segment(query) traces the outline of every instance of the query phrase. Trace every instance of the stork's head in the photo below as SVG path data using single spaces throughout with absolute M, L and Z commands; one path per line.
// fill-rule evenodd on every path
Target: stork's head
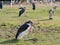
M 26 22 L 26 24 L 34 26 L 33 25 L 33 24 L 32 20 L 30 20 Z

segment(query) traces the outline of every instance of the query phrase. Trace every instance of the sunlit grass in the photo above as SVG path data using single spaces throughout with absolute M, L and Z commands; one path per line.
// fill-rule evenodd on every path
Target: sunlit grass
M 48 20 L 48 16 L 49 16 L 48 12 L 50 8 L 51 7 L 46 6 L 48 7 L 37 7 L 35 11 L 34 11 L 29 7 L 26 8 L 26 12 L 20 17 L 18 17 L 19 9 L 18 8 L 20 7 L 5 7 L 1 10 L 0 11 L 0 31 L 3 30 L 4 31 L 5 30 L 10 31 L 10 30 L 14 32 L 11 34 L 10 32 L 9 35 L 12 35 L 12 37 L 11 39 L 10 37 L 8 38 L 5 37 L 4 39 L 4 35 L 2 39 L 0 36 L 0 45 L 60 45 L 60 8 L 58 7 L 55 12 L 54 19 L 52 20 Z M 37 29 L 35 30 L 39 30 L 39 33 L 36 32 L 29 35 L 31 38 L 37 38 L 38 39 L 37 42 L 31 41 L 24 41 L 22 37 L 22 39 L 18 41 L 14 39 L 13 38 L 14 38 L 13 33 L 14 33 L 15 35 L 14 30 L 16 31 L 17 29 L 14 28 L 18 28 L 19 25 L 21 25 L 28 20 L 31 19 L 32 19 L 34 24 L 35 25 Z M 5 35 L 5 32 L 1 32 L 0 33 L 0 34 L 4 33 Z

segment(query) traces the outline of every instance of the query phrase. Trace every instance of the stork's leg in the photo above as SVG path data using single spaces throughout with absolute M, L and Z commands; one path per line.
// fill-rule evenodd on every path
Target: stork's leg
M 51 13 L 49 16 L 49 19 L 53 19 L 53 15 Z
M 24 40 L 28 40 L 28 36 L 26 34 L 24 37 Z

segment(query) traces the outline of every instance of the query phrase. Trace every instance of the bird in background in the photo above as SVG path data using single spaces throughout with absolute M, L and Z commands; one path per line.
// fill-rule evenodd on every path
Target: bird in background
M 32 2 L 32 9 L 35 10 L 36 8 L 35 2 Z
M 26 7 L 24 7 L 21 5 L 22 6 L 18 9 L 20 9 L 19 13 L 19 17 L 22 16 L 26 9 Z
M 49 19 L 53 19 L 55 11 L 57 7 L 57 3 L 56 5 L 55 3 L 49 11 Z

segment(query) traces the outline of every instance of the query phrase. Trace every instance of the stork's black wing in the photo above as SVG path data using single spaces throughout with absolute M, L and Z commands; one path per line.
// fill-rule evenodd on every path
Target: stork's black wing
M 19 11 L 19 16 L 20 16 L 26 11 L 23 9 Z
M 30 26 L 26 24 L 23 24 L 18 30 L 16 36 L 16 40 L 18 36 L 18 35 L 24 31 Z

